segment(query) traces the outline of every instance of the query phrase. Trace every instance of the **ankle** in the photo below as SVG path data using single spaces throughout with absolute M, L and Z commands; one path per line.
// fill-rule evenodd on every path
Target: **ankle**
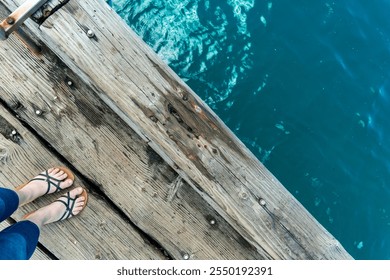
M 16 191 L 17 194 L 19 198 L 19 207 L 25 205 L 30 199 L 31 201 L 31 195 L 30 195 L 24 190 L 19 190 L 21 191 Z
M 45 223 L 45 221 L 44 217 L 40 217 L 42 216 L 38 213 L 34 212 L 27 217 L 23 218 L 23 220 L 29 221 L 37 225 L 39 229 L 41 229 Z

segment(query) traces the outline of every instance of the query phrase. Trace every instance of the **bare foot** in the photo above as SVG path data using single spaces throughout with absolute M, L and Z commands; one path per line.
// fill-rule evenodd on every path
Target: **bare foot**
M 68 173 L 74 177 L 71 173 L 64 168 L 62 171 L 60 168 L 52 168 L 43 172 L 37 176 L 25 185 L 21 186 L 16 189 L 19 196 L 19 206 L 21 206 L 28 203 L 45 194 L 52 193 L 69 187 L 73 184 L 73 180 L 69 177 Z
M 35 223 L 40 228 L 44 225 L 62 220 L 67 219 L 79 214 L 85 207 L 87 202 L 87 193 L 83 188 L 79 187 L 72 190 L 52 203 L 35 211 L 28 214 L 23 217 L 24 220 L 29 220 Z

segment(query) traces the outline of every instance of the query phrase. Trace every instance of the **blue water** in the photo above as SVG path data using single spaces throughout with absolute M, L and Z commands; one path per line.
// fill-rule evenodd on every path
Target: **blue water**
M 280 181 L 343 245 L 355 259 L 390 259 L 390 122 L 386 120 L 390 115 L 390 0 L 291 1 L 231 0 L 113 0 L 113 7 L 144 40 L 180 75 L 199 96 L 209 104 L 222 119 Z

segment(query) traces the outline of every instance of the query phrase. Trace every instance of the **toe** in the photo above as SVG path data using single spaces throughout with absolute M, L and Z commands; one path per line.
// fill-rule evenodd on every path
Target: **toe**
M 77 197 L 75 205 L 73 211 L 71 212 L 75 215 L 79 214 L 83 209 L 85 205 L 86 201 L 84 200 L 86 200 L 84 196 L 79 196 L 81 197 Z M 84 190 L 84 189 L 80 187 L 73 190 L 74 191 L 73 195 L 77 196 L 82 194 Z
M 77 187 L 79 188 L 76 188 L 73 190 L 72 191 L 75 196 L 78 195 L 82 194 L 83 190 L 83 188 L 81 187 Z
M 73 214 L 76 215 L 80 213 L 82 211 L 84 206 L 84 202 L 79 202 L 81 203 L 77 203 L 73 210 Z
M 85 203 L 85 201 L 84 197 L 81 197 L 77 199 L 76 203 L 76 207 L 83 207 Z
M 66 188 L 70 187 L 73 183 L 73 180 L 69 179 L 66 180 L 60 183 L 60 187 L 62 188 Z
M 56 172 L 51 173 L 53 174 L 49 174 L 53 177 L 57 178 L 63 176 L 65 173 L 63 170 L 57 169 Z
M 77 198 L 76 201 L 76 202 L 82 197 L 77 197 L 80 196 L 82 194 L 83 190 L 83 188 L 82 187 L 78 187 L 76 188 L 75 188 L 70 191 L 69 192 L 71 198 Z M 64 182 L 67 182 L 72 181 L 69 179 Z
M 56 179 L 61 180 L 65 180 L 68 176 L 67 174 L 63 172 L 61 174 L 60 172 L 56 174 L 55 177 Z
M 49 175 L 53 176 L 59 172 L 61 170 L 58 168 L 52 168 L 48 170 Z

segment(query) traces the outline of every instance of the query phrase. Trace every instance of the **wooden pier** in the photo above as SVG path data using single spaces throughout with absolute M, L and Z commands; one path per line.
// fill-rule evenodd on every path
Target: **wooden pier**
M 16 186 L 52 166 L 63 165 L 73 170 L 76 175 L 75 185 L 87 188 L 90 195 L 88 207 L 76 218 L 43 227 L 35 259 L 312 259 L 352 259 L 331 234 L 325 230 L 236 137 L 211 110 L 126 24 L 103 0 L 63 1 L 51 0 L 22 26 L 25 35 L 12 34 L 6 41 L 0 41 L 0 185 Z M 6 223 L 18 221 L 23 214 L 53 201 L 59 195 L 53 194 L 41 198 L 17 211 Z M 24 0 L 0 0 L 0 15 L 3 19 L 24 2 Z

